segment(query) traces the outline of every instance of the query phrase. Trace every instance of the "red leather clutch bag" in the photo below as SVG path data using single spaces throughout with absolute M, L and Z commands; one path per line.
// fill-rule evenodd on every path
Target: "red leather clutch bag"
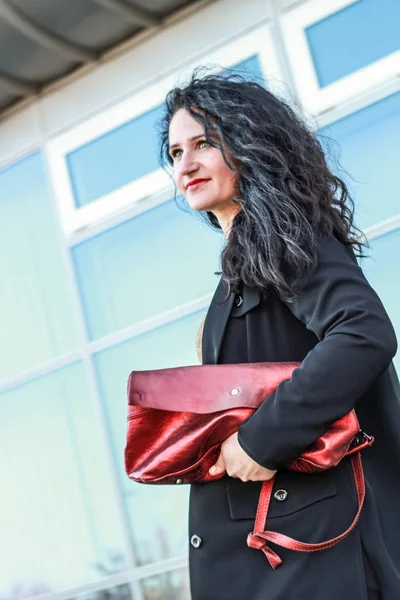
M 131 372 L 128 383 L 128 414 L 127 441 L 125 451 L 125 466 L 127 474 L 132 480 L 142 483 L 161 484 L 176 484 L 213 481 L 222 477 L 209 475 L 208 470 L 216 462 L 222 442 L 239 429 L 240 424 L 252 414 L 276 389 L 282 381 L 290 379 L 293 371 L 300 363 L 282 362 L 278 363 L 215 364 Z M 335 467 L 345 455 L 354 454 L 353 468 L 359 499 L 359 510 L 351 527 L 340 538 L 344 537 L 355 525 L 360 514 L 365 494 L 359 450 L 372 443 L 373 439 L 362 433 L 355 412 L 351 412 L 335 423 L 287 468 L 296 471 L 311 472 Z M 263 550 L 274 569 L 282 561 L 267 545 L 267 540 L 300 551 L 316 551 L 318 545 L 302 544 L 304 548 L 292 547 L 295 540 L 285 541 L 280 533 L 263 531 L 273 484 L 273 480 L 263 483 L 255 529 L 249 536 L 248 545 Z M 266 534 L 274 534 L 274 539 L 265 538 Z

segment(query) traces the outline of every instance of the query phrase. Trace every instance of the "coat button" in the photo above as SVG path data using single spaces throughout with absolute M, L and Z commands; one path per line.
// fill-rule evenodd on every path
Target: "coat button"
M 199 548 L 202 543 L 202 539 L 197 535 L 192 535 L 190 542 L 193 547 L 197 549 Z
M 280 502 L 282 502 L 286 500 L 288 496 L 288 492 L 286 490 L 282 489 L 278 490 L 274 493 L 274 498 Z
M 241 295 L 237 295 L 235 299 L 235 303 L 236 307 L 240 307 L 243 303 L 243 299 Z

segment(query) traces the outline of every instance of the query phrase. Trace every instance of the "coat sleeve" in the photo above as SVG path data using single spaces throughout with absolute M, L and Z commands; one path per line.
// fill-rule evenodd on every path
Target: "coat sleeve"
M 319 340 L 292 375 L 292 379 L 281 383 L 252 416 L 240 426 L 238 437 L 240 445 L 253 460 L 270 469 L 282 468 L 296 458 L 336 420 L 348 413 L 377 377 L 388 367 L 397 349 L 396 337 L 391 323 L 377 295 L 368 283 L 352 252 L 334 238 L 320 239 L 317 268 L 301 283 L 300 295 L 287 305 L 292 312 Z

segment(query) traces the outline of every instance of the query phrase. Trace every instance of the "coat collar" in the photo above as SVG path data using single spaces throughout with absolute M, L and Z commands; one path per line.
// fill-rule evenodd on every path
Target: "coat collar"
M 240 294 L 231 293 L 224 303 L 224 298 L 226 297 L 228 288 L 226 283 L 221 277 L 208 310 L 204 325 L 202 340 L 202 360 L 203 364 L 216 364 L 218 361 L 224 335 L 229 317 L 238 317 L 242 316 L 252 308 L 259 304 L 261 297 L 260 291 L 256 288 L 251 288 L 246 285 L 242 285 L 242 290 Z

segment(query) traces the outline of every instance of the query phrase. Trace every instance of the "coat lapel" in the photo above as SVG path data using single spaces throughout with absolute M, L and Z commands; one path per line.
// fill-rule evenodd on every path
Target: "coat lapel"
M 242 293 L 235 295 L 232 292 L 227 300 L 223 302 L 227 292 L 227 285 L 221 277 L 220 281 L 217 287 L 209 308 L 204 325 L 202 340 L 202 360 L 203 364 L 217 364 L 227 323 L 230 316 L 234 317 L 238 317 L 242 316 L 260 303 L 261 297 L 260 291 L 256 288 L 251 288 L 243 284 Z
M 227 285 L 221 277 L 220 281 L 217 287 L 209 308 L 207 314 L 204 326 L 202 340 L 202 360 L 203 364 L 216 364 L 218 360 L 222 342 L 227 322 L 234 303 L 235 296 L 231 293 L 227 300 L 224 303 L 223 301 L 227 293 Z

